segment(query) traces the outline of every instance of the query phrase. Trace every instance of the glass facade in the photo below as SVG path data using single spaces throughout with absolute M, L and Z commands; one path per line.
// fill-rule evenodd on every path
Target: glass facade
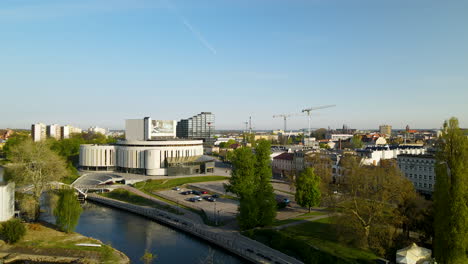
M 181 120 L 177 124 L 177 134 L 176 132 L 178 138 L 185 138 L 204 139 L 213 138 L 215 130 L 215 116 L 210 112 L 203 112 L 199 114 L 190 118 Z

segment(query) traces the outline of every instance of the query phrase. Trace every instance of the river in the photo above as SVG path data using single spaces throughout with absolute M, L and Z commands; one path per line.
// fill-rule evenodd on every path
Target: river
M 169 263 L 209 263 L 208 258 L 212 257 L 214 263 L 235 264 L 240 263 L 244 263 L 245 261 L 215 246 L 210 245 L 198 238 L 173 229 L 146 218 L 113 208 L 107 207 L 93 203 L 87 202 L 83 205 L 84 210 L 81 216 L 77 227 L 75 231 L 81 234 L 98 239 L 125 253 L 130 259 L 132 263 L 142 263 L 140 259 L 147 250 L 157 255 L 157 260 L 154 262 L 160 264 Z M 42 216 L 44 220 L 49 220 L 47 214 Z

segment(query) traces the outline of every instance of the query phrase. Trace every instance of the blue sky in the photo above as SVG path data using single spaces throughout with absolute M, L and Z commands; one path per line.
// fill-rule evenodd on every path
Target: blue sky
M 379 124 L 390 124 L 394 127 L 439 128 L 443 120 L 456 115 L 463 127 L 468 126 L 468 1 L 398 0 L 219 0 L 215 1 L 147 0 L 1 0 L 0 5 L 0 127 L 26 128 L 35 122 L 70 124 L 86 128 L 93 125 L 109 128 L 123 128 L 125 118 L 182 119 L 204 111 L 216 113 L 217 129 L 244 128 L 243 122 L 251 115 L 256 129 L 282 128 L 282 119 L 272 119 L 273 114 L 300 112 L 305 107 L 333 104 L 337 107 L 317 111 L 312 120 L 312 127 L 341 127 L 343 123 L 354 128 L 377 128 Z M 290 128 L 307 127 L 306 117 L 294 117 L 288 123 Z

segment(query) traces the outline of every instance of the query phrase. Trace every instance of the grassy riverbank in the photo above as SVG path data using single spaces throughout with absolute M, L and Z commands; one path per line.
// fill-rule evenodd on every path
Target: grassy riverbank
M 373 253 L 346 245 L 340 242 L 332 225 L 331 217 L 292 226 L 281 230 L 265 229 L 257 229 L 244 232 L 244 234 L 284 253 L 295 257 L 306 263 L 337 263 L 344 264 L 367 263 L 373 263 L 373 260 L 377 258 Z
M 199 177 L 189 177 L 169 179 L 153 180 L 148 180 L 143 182 L 139 182 L 134 185 L 134 187 L 147 192 L 152 192 L 161 190 L 168 189 L 190 183 L 206 182 L 213 181 L 220 181 L 229 179 L 229 177 L 221 176 L 203 176 Z
M 111 192 L 107 193 L 99 194 L 102 195 L 102 196 L 122 201 L 137 205 L 143 206 L 147 206 L 166 211 L 176 214 L 184 214 L 168 205 L 162 205 L 148 199 L 135 194 L 123 189 L 116 189 Z
M 103 244 L 101 241 L 86 237 L 76 233 L 66 233 L 55 230 L 52 226 L 47 226 L 44 224 L 33 223 L 35 224 L 25 224 L 27 231 L 25 236 L 18 242 L 13 245 L 3 244 L 0 247 L 0 254 L 4 256 L 19 256 L 23 256 L 27 259 L 33 259 L 38 256 L 44 259 L 67 262 L 71 259 L 77 259 L 79 263 L 115 263 L 124 264 L 129 263 L 128 257 L 108 245 Z M 89 243 L 103 245 L 100 247 L 92 247 L 76 246 L 81 243 Z

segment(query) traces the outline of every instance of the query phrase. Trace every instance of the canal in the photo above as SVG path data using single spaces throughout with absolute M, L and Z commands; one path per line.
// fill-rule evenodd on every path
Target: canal
M 147 250 L 157 255 L 156 263 L 222 263 L 227 264 L 244 263 L 245 261 L 215 246 L 213 246 L 200 239 L 170 228 L 149 219 L 123 211 L 89 202 L 86 202 L 83 206 L 84 211 L 81 216 L 77 227 L 75 231 L 81 234 L 98 239 L 125 253 L 130 259 L 132 263 L 142 263 L 140 259 Z

